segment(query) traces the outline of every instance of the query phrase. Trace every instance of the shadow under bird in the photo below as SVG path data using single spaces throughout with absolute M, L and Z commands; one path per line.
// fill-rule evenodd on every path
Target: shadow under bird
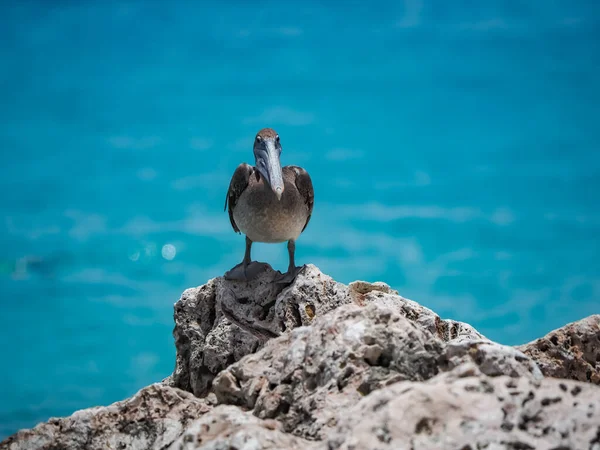
M 229 187 L 225 204 L 234 231 L 243 233 L 246 237 L 246 247 L 243 261 L 224 274 L 225 279 L 250 281 L 267 268 L 268 264 L 251 261 L 251 247 L 253 242 L 272 243 L 288 242 L 289 264 L 288 271 L 278 276 L 275 281 L 284 283 L 292 282 L 302 267 L 296 267 L 294 259 L 295 249 L 295 242 L 307 226 L 312 214 L 314 202 L 314 193 L 311 179 L 307 171 L 297 166 L 289 166 L 281 167 L 280 158 L 282 150 L 279 136 L 273 129 L 263 128 L 256 136 L 254 143 L 255 166 L 243 163 L 238 166 L 233 175 Z

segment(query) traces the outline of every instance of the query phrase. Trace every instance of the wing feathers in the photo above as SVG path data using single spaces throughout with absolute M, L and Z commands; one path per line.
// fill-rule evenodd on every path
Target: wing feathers
M 225 203 L 225 210 L 229 206 L 228 212 L 231 224 L 235 232 L 240 232 L 240 231 L 235 222 L 233 215 L 233 211 L 239 198 L 248 185 L 250 177 L 254 171 L 253 167 L 245 163 L 243 163 L 238 166 L 233 175 L 228 190 Z
M 294 172 L 296 186 L 302 198 L 304 199 L 308 212 L 307 220 L 302 230 L 303 232 L 311 219 L 314 203 L 314 192 L 311 178 L 306 170 L 298 166 L 287 166 L 282 170 L 290 170 Z

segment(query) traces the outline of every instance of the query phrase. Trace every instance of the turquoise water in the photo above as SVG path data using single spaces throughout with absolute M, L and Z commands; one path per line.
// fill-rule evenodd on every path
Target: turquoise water
M 190 2 L 65 1 L 3 2 L 0 17 L 0 190 L 0 337 L 3 368 L 0 372 L 0 437 L 79 408 L 114 402 L 171 373 L 174 363 L 172 306 L 185 288 L 201 284 L 241 261 L 244 238 L 233 233 L 223 206 L 229 178 L 240 161 L 252 162 L 252 138 L 261 127 L 272 126 L 281 134 L 284 164 L 302 165 L 312 174 L 316 199 L 313 219 L 297 245 L 298 263 L 312 262 L 339 281 L 381 280 L 444 316 L 469 322 L 491 338 L 511 345 L 528 341 L 568 322 L 600 311 L 600 208 L 600 3 L 595 1 L 453 2 L 411 0 L 378 3 L 344 2 L 344 9 L 331 2 L 224 2 L 219 6 Z M 284 270 L 287 264 L 285 244 L 255 246 L 254 256 Z

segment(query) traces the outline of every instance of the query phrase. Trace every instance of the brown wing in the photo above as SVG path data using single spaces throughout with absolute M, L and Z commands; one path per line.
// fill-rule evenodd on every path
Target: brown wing
M 239 198 L 248 185 L 250 177 L 254 171 L 254 168 L 248 164 L 242 162 L 236 169 L 231 179 L 225 202 L 225 210 L 229 204 L 228 212 L 231 224 L 235 232 L 241 233 L 235 222 L 233 215 L 233 211 Z
M 303 197 L 308 210 L 308 217 L 302 230 L 303 232 L 310 220 L 312 214 L 314 203 L 314 192 L 311 178 L 306 170 L 298 166 L 285 166 L 282 171 L 292 171 L 295 176 L 295 184 L 301 196 Z

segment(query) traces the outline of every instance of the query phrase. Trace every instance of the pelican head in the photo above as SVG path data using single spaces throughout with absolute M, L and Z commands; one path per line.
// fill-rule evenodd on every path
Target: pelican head
M 284 185 L 280 160 L 280 155 L 282 150 L 279 136 L 272 128 L 264 128 L 257 133 L 254 143 L 255 166 L 271 188 L 280 201 L 284 191 Z

